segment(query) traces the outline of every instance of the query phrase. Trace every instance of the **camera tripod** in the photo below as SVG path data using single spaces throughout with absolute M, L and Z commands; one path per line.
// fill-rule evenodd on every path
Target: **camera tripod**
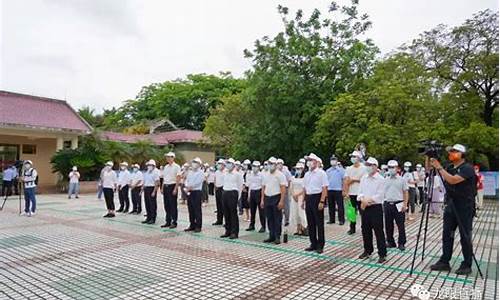
M 422 228 L 425 221 L 422 254 L 422 261 L 424 260 L 426 243 L 426 239 L 428 227 L 429 213 L 429 206 L 432 202 L 433 194 L 434 182 L 435 176 L 439 176 L 443 184 L 445 190 L 446 192 L 446 187 L 444 184 L 445 182 L 440 174 L 436 170 L 435 168 L 432 168 L 429 173 L 427 177 L 428 181 L 426 185 L 427 194 L 426 198 L 422 204 L 422 213 L 417 236 L 417 239 L 413 256 L 411 268 L 410 272 L 410 276 L 413 274 L 415 262 L 421 234 Z M 464 226 L 456 209 L 455 205 L 451 199 L 446 203 L 451 209 L 456 219 L 459 229 L 465 236 L 468 242 L 472 243 L 472 239 L 469 237 L 469 233 L 464 230 Z M 472 256 L 474 261 L 481 279 L 483 279 L 483 275 L 480 268 L 477 260 L 473 250 L 473 246 L 471 244 Z
M 21 202 L 22 198 L 21 193 L 22 195 L 22 189 L 21 191 L 22 186 L 21 182 L 18 181 L 17 183 L 18 185 L 18 190 L 17 188 L 18 193 L 19 205 L 19 214 L 21 214 Z M 7 196 L 4 197 L 2 205 L 0 207 L 0 211 L 2 211 L 9 197 L 9 192 L 11 193 L 12 191 L 11 189 L 10 191 L 7 191 Z M 12 187 L 10 188 L 12 189 Z

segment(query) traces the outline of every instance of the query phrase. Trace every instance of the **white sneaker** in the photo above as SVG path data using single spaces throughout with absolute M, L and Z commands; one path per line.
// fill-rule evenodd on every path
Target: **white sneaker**
M 27 215 L 29 217 L 31 217 L 32 216 L 32 212 L 28 212 Z
M 28 213 L 27 212 L 23 212 L 22 211 L 21 216 L 28 216 Z
M 31 216 L 35 216 L 37 214 L 35 212 L 31 212 Z

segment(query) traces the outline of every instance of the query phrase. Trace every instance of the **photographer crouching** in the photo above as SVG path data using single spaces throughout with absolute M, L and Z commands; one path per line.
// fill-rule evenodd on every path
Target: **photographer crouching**
M 450 271 L 450 266 L 449 262 L 452 256 L 455 231 L 458 227 L 460 235 L 460 241 L 464 260 L 456 271 L 457 275 L 467 275 L 471 273 L 471 269 L 473 256 L 472 237 L 473 206 L 475 199 L 475 192 L 476 180 L 473 166 L 465 161 L 466 147 L 460 144 L 456 144 L 452 147 L 447 147 L 448 160 L 452 163 L 444 169 L 441 164 L 436 158 L 426 158 L 426 166 L 432 166 L 442 178 L 446 187 L 445 206 L 443 218 L 443 231 L 442 235 L 443 249 L 442 255 L 437 263 L 430 266 L 431 270 L 442 271 Z

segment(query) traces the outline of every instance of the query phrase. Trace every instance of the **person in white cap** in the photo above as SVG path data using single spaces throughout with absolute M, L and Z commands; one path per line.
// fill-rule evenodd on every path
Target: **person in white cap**
M 212 198 L 212 200 L 215 196 L 215 170 L 214 166 L 209 166 L 207 170 L 207 178 L 206 180 L 208 184 L 208 192 L 209 198 Z
M 286 189 L 287 184 L 285 175 L 277 169 L 277 160 L 274 156 L 268 159 L 268 166 L 269 170 L 268 174 L 263 177 L 263 184 L 261 199 L 261 208 L 264 208 L 266 213 L 266 217 L 268 224 L 269 235 L 268 239 L 264 240 L 265 243 L 271 243 L 280 244 L 282 220 Z
M 179 180 L 179 184 L 181 192 L 181 204 L 185 205 L 188 197 L 188 196 L 186 192 L 185 191 L 185 184 L 186 178 L 191 168 L 189 163 L 185 162 L 181 168 L 181 171 Z
M 69 200 L 74 193 L 75 197 L 75 198 L 79 198 L 78 194 L 79 192 L 79 182 L 80 174 L 78 171 L 77 166 L 73 166 L 71 171 L 68 176 L 69 178 L 68 194 L 68 198 Z
M 264 209 L 260 205 L 261 196 L 263 180 L 263 175 L 260 170 L 260 166 L 261 166 L 259 161 L 253 161 L 252 165 L 252 169 L 250 173 L 246 176 L 245 180 L 245 184 L 249 191 L 250 217 L 250 222 L 249 226 L 246 231 L 255 231 L 255 222 L 257 210 L 258 210 L 259 214 L 260 223 L 261 227 L 259 231 L 261 233 L 265 232 L 266 225 L 266 221 Z
M 123 162 L 121 163 L 120 164 L 120 169 L 118 175 L 118 194 L 120 206 L 118 210 L 116 211 L 119 212 L 128 213 L 129 208 L 130 204 L 129 197 L 130 172 L 128 170 L 128 164 L 127 162 Z
M 385 226 L 385 231 L 387 242 L 387 248 L 395 248 L 396 244 L 394 238 L 394 223 L 396 223 L 398 230 L 398 247 L 401 251 L 405 250 L 406 239 L 405 224 L 405 212 L 408 206 L 408 186 L 406 181 L 400 176 L 397 173 L 398 162 L 394 160 L 390 160 L 388 163 L 388 177 L 385 178 L 384 193 L 384 204 Z
M 360 203 L 362 222 L 361 228 L 363 237 L 364 251 L 359 257 L 361 259 L 366 259 L 370 257 L 374 250 L 373 247 L 373 233 L 375 233 L 376 240 L 379 258 L 377 263 L 385 263 L 387 254 L 386 242 L 384 233 L 383 212 L 384 191 L 385 182 L 383 177 L 378 172 L 378 162 L 374 157 L 369 157 L 365 163 L 369 172 L 362 177 L 360 182 L 359 191 L 357 198 Z
M 412 163 L 408 161 L 407 160 L 404 164 L 404 168 L 402 173 L 402 177 L 407 183 L 409 190 L 408 189 L 409 199 L 409 210 L 408 217 L 407 217 L 410 221 L 415 219 L 414 214 L 415 214 L 416 194 L 416 189 L 417 179 L 412 169 Z
M 304 179 L 305 206 L 310 245 L 305 251 L 315 251 L 321 254 L 323 251 L 325 243 L 324 224 L 324 207 L 328 194 L 328 177 L 325 171 L 319 168 L 321 160 L 318 156 L 313 153 L 307 156 L 307 163 L 309 171 L 305 174 Z
M 24 184 L 25 209 L 25 215 L 30 216 L 34 215 L 36 211 L 36 195 L 37 177 L 38 177 L 36 169 L 33 166 L 33 161 L 29 160 L 24 161 L 22 177 L 21 179 Z
M 238 205 L 238 199 L 239 199 L 243 188 L 244 182 L 242 174 L 236 170 L 235 161 L 230 157 L 226 162 L 226 167 L 227 171 L 224 178 L 222 201 L 225 221 L 225 233 L 220 237 L 223 238 L 229 237 L 230 239 L 234 239 L 238 238 L 239 234 Z
M 243 220 L 246 221 L 250 221 L 249 211 L 250 207 L 249 198 L 249 193 L 248 188 L 245 184 L 244 186 L 240 196 L 239 203 L 240 213 L 241 211 L 244 215 Z M 246 182 L 246 179 L 249 173 L 251 173 L 250 166 L 251 162 L 247 159 L 243 161 L 241 172 L 244 182 Z
M 188 207 L 189 218 L 190 226 L 183 231 L 189 232 L 190 231 L 201 232 L 202 224 L 202 208 L 201 204 L 202 192 L 202 187 L 204 179 L 204 174 L 202 170 L 201 171 L 202 162 L 200 158 L 196 157 L 191 162 L 191 169 L 187 174 L 184 188 L 188 196 L 187 203 Z
M 352 206 L 354 207 L 357 212 L 360 204 L 357 199 L 359 191 L 359 187 L 361 178 L 367 173 L 365 167 L 361 164 L 362 154 L 358 151 L 353 151 L 350 157 L 352 165 L 346 168 L 344 181 L 343 186 L 343 196 L 346 197 L 348 196 Z M 356 231 L 356 222 L 350 222 L 350 228 L 347 234 L 354 234 Z
M 379 172 L 381 176 L 385 178 L 388 177 L 389 177 L 388 170 L 388 165 L 384 164 L 382 164 L 380 168 L 380 171 Z
M 208 205 L 209 198 L 208 183 L 209 169 L 209 165 L 208 163 L 204 163 L 201 169 L 204 175 L 204 180 L 202 188 L 202 206 L 204 207 Z
M 416 168 L 415 173 L 417 181 L 417 186 L 419 198 L 418 201 L 422 208 L 423 208 L 423 203 L 425 199 L 424 189 L 426 176 L 425 171 L 425 170 L 422 166 L 422 164 L 416 164 Z
M 223 210 L 222 197 L 224 181 L 224 177 L 226 173 L 225 166 L 225 161 L 222 159 L 218 159 L 216 166 L 217 170 L 215 172 L 215 179 L 214 183 L 215 187 L 216 209 L 216 221 L 211 225 L 223 225 L 223 220 L 224 214 Z
M 143 175 L 138 164 L 134 164 L 133 166 L 132 164 L 132 172 L 130 176 L 130 183 L 132 206 L 132 210 L 129 214 L 140 214 L 142 210 L 141 205 L 141 192 L 143 184 Z
M 284 163 L 283 159 L 279 158 L 277 160 L 277 166 L 278 170 L 282 172 L 285 176 L 287 180 L 286 183 L 285 204 L 284 211 L 285 221 L 284 219 L 285 226 L 289 226 L 290 214 L 290 206 L 289 187 L 291 182 L 292 176 L 292 175 L 287 166 L 284 165 Z
M 167 163 L 163 169 L 163 185 L 162 189 L 164 209 L 166 214 L 165 219 L 165 224 L 161 225 L 161 228 L 168 228 L 172 229 L 177 227 L 178 214 L 177 197 L 178 190 L 180 182 L 180 178 L 181 170 L 180 166 L 175 162 L 175 152 L 167 152 L 165 156 Z
M 448 152 L 448 159 L 451 163 L 446 169 L 442 167 L 441 163 L 436 159 L 430 158 L 430 164 L 438 173 L 443 178 L 446 192 L 445 199 L 445 207 L 443 216 L 442 247 L 443 251 L 441 256 L 437 263 L 431 266 L 431 270 L 444 271 L 449 271 L 450 267 L 449 262 L 452 256 L 453 250 L 455 232 L 458 226 L 460 237 L 460 242 L 464 259 L 455 273 L 459 275 L 467 275 L 471 273 L 473 251 L 472 238 L 472 228 L 474 209 L 476 182 L 475 174 L 472 165 L 465 160 L 466 150 L 465 146 L 456 143 L 454 146 L 445 148 Z
M 114 193 L 116 191 L 117 183 L 117 176 L 116 172 L 112 169 L 113 167 L 113 161 L 107 161 L 105 167 L 101 173 L 101 178 L 100 178 L 104 195 L 106 205 L 108 213 L 102 217 L 106 218 L 115 217 Z
M 160 181 L 160 171 L 156 167 L 156 162 L 151 158 L 146 164 L 147 169 L 143 174 L 143 185 L 144 197 L 146 212 L 146 219 L 141 223 L 146 224 L 155 224 L 157 215 L 157 193 L 159 189 Z
M 296 226 L 296 231 L 293 235 L 300 235 L 302 236 L 307 235 L 307 221 L 305 209 L 304 194 L 304 164 L 299 162 L 295 165 L 294 169 L 295 171 L 291 181 L 290 187 L 292 198 L 290 205 L 291 223 Z
M 329 220 L 327 224 L 335 224 L 335 213 L 337 209 L 338 215 L 339 225 L 343 225 L 345 222 L 344 203 L 342 193 L 343 186 L 343 182 L 345 175 L 345 170 L 338 166 L 338 160 L 336 156 L 332 155 L 330 159 L 330 163 L 331 167 L 326 170 L 328 178 L 329 183 L 328 190 L 328 204 Z

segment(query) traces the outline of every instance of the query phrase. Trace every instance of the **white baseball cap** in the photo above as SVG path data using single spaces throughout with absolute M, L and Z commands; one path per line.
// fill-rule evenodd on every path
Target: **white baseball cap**
M 127 168 L 128 164 L 127 162 L 122 162 L 121 161 L 120 166 L 126 166 Z
M 249 159 L 245 159 L 243 163 L 244 164 L 249 165 L 247 164 L 251 164 L 251 161 Z
M 241 165 L 241 163 L 238 159 L 236 162 L 235 160 L 235 165 Z
M 135 168 L 140 168 L 139 164 L 136 163 L 131 166 Z
M 202 164 L 202 162 L 200 158 L 199 157 L 195 157 L 192 161 L 192 162 L 196 162 L 197 163 Z
M 398 162 L 395 160 L 389 160 L 387 165 L 389 166 L 387 167 L 398 167 Z
M 408 161 L 404 163 L 404 167 L 411 167 L 412 165 L 412 163 Z
M 463 145 L 459 144 L 456 144 L 451 147 L 446 147 L 446 151 L 450 152 L 453 151 L 457 151 L 462 153 L 466 153 L 466 147 Z
M 107 166 L 111 166 L 112 167 L 113 166 L 113 162 L 111 161 L 109 161 L 104 164 Z
M 378 167 L 378 162 L 375 158 L 371 157 L 369 157 L 366 161 L 365 163 L 368 164 L 373 165 L 377 165 Z
M 223 160 L 222 158 L 218 160 L 217 163 L 218 164 L 224 164 L 225 163 L 224 158 Z
M 350 156 L 353 157 L 353 156 L 355 157 L 362 158 L 362 156 L 361 152 L 357 151 L 353 151 Z
M 304 158 L 300 158 L 299 161 L 300 163 L 305 164 L 306 162 L 306 160 Z
M 283 159 L 279 158 L 278 158 L 276 163 L 279 164 L 284 164 L 284 163 Z
M 276 158 L 272 156 L 273 157 L 271 157 L 268 159 L 268 163 L 272 164 L 276 164 L 277 163 L 277 159 Z
M 171 157 L 175 158 L 175 153 L 173 152 L 169 152 L 165 154 L 165 157 Z
M 299 162 L 295 165 L 295 169 L 299 169 L 299 168 L 303 169 L 304 168 L 304 164 Z
M 386 164 L 382 164 L 381 167 L 381 169 L 387 169 L 388 166 Z
M 155 160 L 151 159 L 145 164 L 148 165 L 156 166 L 156 164 Z
M 322 162 L 320 158 L 315 154 L 314 153 L 310 153 L 306 158 L 308 160 L 314 160 L 320 162 Z
M 226 160 L 226 163 L 229 163 L 236 164 L 235 160 L 232 158 L 228 158 L 230 159 Z
M 253 166 L 259 167 L 261 165 L 259 161 L 253 161 L 252 163 L 252 167 Z
M 417 164 L 416 166 L 417 168 L 421 168 L 423 166 L 421 164 Z

